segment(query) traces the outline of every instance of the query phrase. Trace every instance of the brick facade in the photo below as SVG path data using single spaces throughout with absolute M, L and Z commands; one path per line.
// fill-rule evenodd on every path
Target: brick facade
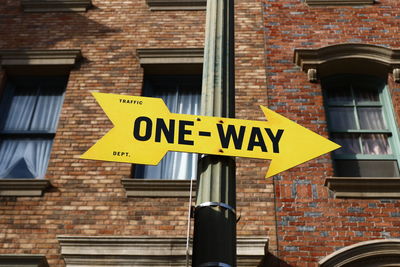
M 92 96 L 90 92 L 141 95 L 144 72 L 137 54 L 137 49 L 156 48 L 203 48 L 205 10 L 151 10 L 144 0 L 93 0 L 92 5 L 86 12 L 24 12 L 19 1 L 6 0 L 0 7 L 0 50 L 39 50 L 79 49 L 84 57 L 71 70 L 46 176 L 51 185 L 41 197 L 0 196 L 0 254 L 36 254 L 45 256 L 49 266 L 66 266 L 60 241 L 72 246 L 82 238 L 87 242 L 103 242 L 109 247 L 120 238 L 130 237 L 129 244 L 133 246 L 143 238 L 153 238 L 158 248 L 162 247 L 160 238 L 186 238 L 188 197 L 127 197 L 121 179 L 131 178 L 131 164 L 84 160 L 78 157 L 113 126 Z M 258 105 L 265 105 L 294 121 L 326 137 L 328 133 L 320 83 L 310 83 L 305 72 L 293 62 L 295 49 L 313 49 L 345 43 L 359 43 L 398 49 L 398 28 L 400 3 L 396 0 L 382 0 L 371 5 L 311 6 L 300 0 L 248 0 L 235 2 L 235 57 L 236 117 L 241 119 L 266 120 Z M 327 154 L 269 179 L 263 179 L 268 167 L 268 161 L 237 158 L 237 209 L 240 220 L 237 225 L 237 237 L 269 238 L 268 253 L 263 266 L 318 266 L 318 261 L 344 247 L 366 241 L 399 238 L 400 203 L 395 199 L 335 198 L 325 185 L 325 178 L 333 176 L 331 156 Z M 397 121 L 400 124 L 400 87 L 389 70 L 387 81 Z M 9 70 L 6 66 L 0 73 L 0 81 L 5 84 Z
M 131 177 L 131 164 L 83 160 L 78 157 L 113 126 L 90 93 L 98 92 L 133 95 L 141 95 L 143 76 L 143 69 L 139 63 L 136 50 L 147 48 L 203 48 L 204 38 L 205 11 L 198 10 L 180 11 L 151 11 L 145 0 L 119 1 L 94 0 L 87 12 L 23 12 L 20 1 L 4 1 L 0 8 L 0 50 L 18 49 L 33 50 L 80 49 L 83 58 L 71 71 L 46 177 L 52 185 L 41 197 L 0 197 L 0 254 L 38 254 L 46 256 L 49 266 L 66 266 L 60 254 L 59 236 L 96 237 L 109 236 L 159 237 L 186 237 L 188 198 L 179 197 L 161 198 L 126 197 L 121 179 Z M 244 1 L 236 3 L 236 59 L 237 117 L 245 119 L 262 119 L 262 113 L 257 104 L 266 104 L 267 95 L 265 88 L 264 50 L 262 26 L 262 4 L 257 1 Z M 238 160 L 237 176 L 238 212 L 242 216 L 237 228 L 239 237 L 271 237 L 270 246 L 275 247 L 274 215 L 272 182 L 263 180 L 267 165 L 266 161 Z M 7 68 L 0 74 L 7 76 Z
M 377 1 L 372 5 L 349 6 L 310 6 L 299 0 L 277 1 L 264 1 L 264 14 L 268 102 L 271 108 L 306 127 L 326 136 L 328 135 L 320 83 L 309 83 L 307 76 L 293 61 L 294 49 L 316 49 L 332 45 L 347 43 L 360 43 L 376 45 L 394 49 L 399 48 L 398 27 L 399 16 L 396 11 L 400 6 L 398 1 L 390 0 Z M 319 260 L 343 247 L 369 240 L 399 238 L 398 219 L 399 201 L 394 199 L 336 199 L 324 184 L 326 178 L 333 175 L 332 164 L 329 155 L 325 155 L 281 174 L 275 177 L 278 248 L 275 256 L 282 266 L 317 266 Z M 398 122 L 399 124 L 399 85 L 393 81 L 390 71 L 387 80 Z

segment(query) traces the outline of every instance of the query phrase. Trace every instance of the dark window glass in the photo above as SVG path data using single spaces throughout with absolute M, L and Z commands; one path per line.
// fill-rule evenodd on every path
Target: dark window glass
M 43 76 L 29 77 L 14 76 L 9 78 L 0 100 L 0 178 L 44 178 L 53 140 L 56 130 L 59 114 L 63 100 L 63 96 L 67 81 L 67 77 L 47 77 Z
M 335 163 L 335 169 L 336 175 L 343 176 L 387 176 L 398 175 L 398 165 L 395 151 L 398 146 L 398 140 L 393 136 L 397 136 L 395 123 L 385 83 L 379 77 L 351 75 L 341 75 L 323 79 L 322 85 L 324 91 L 328 123 L 331 139 L 343 147 L 333 152 L 333 156 Z

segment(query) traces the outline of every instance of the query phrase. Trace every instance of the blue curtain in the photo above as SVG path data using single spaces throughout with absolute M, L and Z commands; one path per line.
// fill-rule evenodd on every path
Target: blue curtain
M 9 82 L 5 90 L 0 107 L 0 132 L 1 136 L 0 147 L 0 178 L 44 178 L 46 171 L 54 134 L 56 130 L 59 114 L 63 99 L 63 93 L 66 83 L 65 79 L 62 83 L 52 83 L 48 81 L 40 81 L 40 79 L 27 79 L 22 83 L 18 83 Z

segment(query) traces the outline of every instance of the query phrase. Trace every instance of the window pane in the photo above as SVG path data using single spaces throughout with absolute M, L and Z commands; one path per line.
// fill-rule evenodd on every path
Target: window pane
M 327 91 L 328 102 L 333 104 L 351 104 L 352 102 L 352 97 L 351 92 L 349 88 L 343 87 L 338 86 L 338 87 L 331 88 L 328 90 Z
M 340 149 L 335 150 L 334 154 L 360 154 L 361 152 L 360 144 L 358 135 L 354 134 L 333 134 L 332 137 L 333 141 L 342 146 Z
M 10 91 L 5 93 L 11 95 L 8 99 L 9 103 L 2 103 L 2 109 L 3 115 L 1 119 L 2 130 L 13 131 L 20 131 L 29 130 L 30 125 L 32 118 L 36 102 L 36 92 L 25 88 L 16 88 L 14 89 L 10 86 L 6 89 Z
M 386 129 L 386 126 L 382 115 L 382 111 L 380 107 L 370 107 L 366 108 L 362 107 L 364 108 L 357 108 L 357 111 L 361 130 L 362 129 Z
M 0 131 L 7 131 L 7 135 L 3 136 L 0 140 L 0 178 L 43 178 L 45 175 L 50 154 L 53 138 L 48 135 L 38 135 L 37 131 L 42 131 L 55 132 L 62 103 L 62 96 L 66 86 L 67 76 L 52 77 L 46 76 L 8 76 L 6 88 L 0 104 Z
M 397 161 L 385 160 L 335 160 L 335 175 L 345 177 L 399 177 L 399 171 Z
M 388 142 L 387 135 L 383 134 L 362 134 L 361 137 L 362 144 L 363 150 L 363 154 L 376 155 L 388 154 L 392 154 L 392 151 L 390 147 Z
M 379 93 L 376 87 L 375 86 L 371 87 L 371 85 L 367 84 L 363 84 L 362 86 L 358 84 L 354 86 L 354 90 L 356 103 L 371 102 L 379 102 Z
M 38 97 L 37 104 L 31 125 L 31 130 L 38 130 L 49 131 L 54 132 L 58 121 L 58 116 L 61 109 L 62 103 L 63 97 L 62 99 L 63 88 L 43 89 L 41 87 L 40 94 Z
M 328 108 L 328 114 L 331 126 L 335 129 L 342 130 L 353 129 L 357 129 L 356 123 L 354 115 L 354 109 L 351 107 L 337 107 L 333 108 Z
M 333 152 L 333 159 L 336 163 L 334 167 L 336 175 L 343 176 L 398 176 L 398 151 L 394 149 L 398 147 L 398 141 L 393 115 L 389 106 L 391 103 L 387 101 L 386 83 L 382 78 L 373 76 L 350 74 L 346 75 L 339 75 L 323 78 L 321 83 L 324 87 L 326 99 L 326 110 L 330 135 L 334 141 L 343 147 Z M 396 156 L 397 160 L 387 160 L 390 164 L 383 164 L 386 159 Z M 340 88 L 349 88 L 347 91 L 343 89 L 336 92 L 330 88 Z M 342 86 L 335 86 L 339 84 Z
M 23 139 L 5 139 L 0 142 L 0 177 L 5 178 L 44 178 L 51 149 L 52 141 L 51 139 L 29 139 L 25 138 Z
M 185 114 L 199 114 L 201 87 L 201 75 L 177 75 L 171 76 L 167 75 L 147 76 L 144 83 L 144 96 L 157 97 L 162 98 L 171 112 Z M 178 180 L 191 179 L 195 179 L 197 174 L 197 154 L 178 152 L 168 152 L 157 166 L 143 165 L 136 165 L 135 170 L 135 177 L 139 178 L 158 179 L 173 179 Z

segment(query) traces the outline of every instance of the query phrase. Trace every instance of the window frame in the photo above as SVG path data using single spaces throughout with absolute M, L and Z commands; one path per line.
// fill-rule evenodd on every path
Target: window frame
M 346 130 L 335 128 L 328 115 L 327 118 L 328 130 L 330 134 L 334 133 L 367 134 L 387 134 L 388 138 L 387 139 L 393 154 L 370 155 L 372 154 L 336 154 L 333 152 L 333 159 L 354 160 L 396 160 L 400 170 L 400 156 L 399 151 L 400 145 L 398 133 L 396 129 L 398 129 L 394 116 L 394 111 L 387 85 L 385 82 L 378 77 L 374 77 L 370 75 L 342 74 L 328 77 L 322 81 L 322 86 L 324 101 L 324 106 L 327 116 L 329 108 L 334 107 L 354 107 L 354 117 L 356 121 L 357 129 Z M 343 83 L 344 79 L 346 83 L 358 83 L 354 80 L 362 79 L 366 79 L 381 87 L 378 89 L 379 102 L 356 103 L 353 89 L 351 89 L 352 95 L 352 104 L 335 104 L 329 103 L 329 98 L 327 95 L 327 90 L 330 85 L 325 85 L 331 80 L 340 79 L 339 83 Z M 365 129 L 360 129 L 357 114 L 357 107 L 381 107 L 382 111 L 383 119 L 386 125 L 386 129 L 369 130 Z M 360 146 L 362 148 L 361 143 Z
M 204 48 L 142 48 L 136 50 L 139 62 L 144 71 L 142 71 L 151 74 L 180 74 L 183 72 L 190 72 L 187 74 L 199 74 L 202 70 Z M 122 185 L 125 190 L 126 197 L 145 197 L 166 198 L 173 197 L 186 198 L 190 196 L 190 188 L 192 187 L 193 192 L 196 191 L 196 184 L 195 180 L 156 180 L 137 178 L 133 177 L 131 178 L 125 178 L 121 180 Z
M 68 75 L 73 67 L 77 65 L 83 57 L 80 49 L 75 49 L 40 50 L 21 49 L 19 50 L 0 50 L 0 77 L 2 77 L 0 88 L 3 89 L 7 76 L 7 75 L 20 74 L 33 74 L 37 75 L 46 74 L 57 74 Z M 18 197 L 22 196 L 27 197 L 40 197 L 51 185 L 50 181 L 43 179 L 0 179 L 0 196 L 11 196 Z M 70 80 L 69 76 L 68 83 Z
M 310 83 L 318 83 L 321 78 L 341 73 L 354 74 L 373 75 L 381 77 L 385 80 L 390 79 L 399 84 L 400 80 L 400 49 L 393 49 L 386 47 L 362 43 L 341 43 L 317 48 L 295 48 L 293 60 L 295 64 L 299 66 L 299 69 L 305 72 Z M 400 177 L 327 177 L 324 184 L 330 191 L 332 197 L 339 198 L 371 198 L 375 199 L 390 198 L 400 198 L 400 186 L 397 186 Z M 388 87 L 386 101 L 390 103 L 389 108 L 390 112 L 394 115 L 394 110 L 391 99 L 389 88 Z M 395 120 L 396 126 L 399 121 Z
M 59 119 L 65 96 L 66 89 L 69 77 L 66 75 L 59 75 L 55 76 L 51 75 L 11 75 L 7 80 L 3 93 L 0 97 L 0 110 L 4 109 L 2 108 L 4 94 L 7 94 L 7 90 L 13 90 L 18 87 L 18 82 L 11 81 L 21 79 L 25 81 L 29 81 L 30 84 L 34 84 L 33 89 L 37 92 L 33 95 L 35 98 L 35 104 L 32 116 L 35 116 L 35 113 L 38 100 L 43 94 L 43 84 L 54 82 L 59 84 L 63 86 L 59 88 L 60 92 L 60 97 L 59 102 L 60 102 L 54 124 L 54 128 L 50 130 L 2 130 L 0 127 L 0 138 L 5 136 L 5 139 L 29 139 L 29 141 L 44 139 L 50 141 L 50 150 L 46 158 L 45 170 L 47 171 L 48 165 L 55 136 L 59 121 Z M 44 179 L 46 177 L 36 177 L 30 178 L 14 177 L 4 179 Z M 14 94 L 9 96 L 5 101 L 13 102 L 12 101 Z M 1 180 L 5 178 L 0 177 Z
M 376 239 L 361 242 L 346 246 L 338 250 L 319 260 L 318 267 L 350 266 L 359 267 L 365 266 L 367 265 L 372 267 L 385 266 L 397 266 L 400 262 L 400 241 L 397 239 Z
M 172 91 L 180 96 L 179 93 L 181 90 L 186 91 L 183 85 L 188 84 L 191 86 L 199 85 L 198 91 L 190 90 L 193 94 L 191 96 L 195 95 L 199 97 L 198 108 L 198 112 L 200 112 L 201 88 L 202 77 L 201 74 L 196 74 L 192 75 L 188 74 L 158 74 L 146 74 L 146 70 L 143 77 L 142 96 L 149 97 L 160 97 L 156 95 L 160 92 L 160 88 L 156 86 L 155 89 L 153 86 L 160 83 L 169 85 L 169 86 L 173 85 Z M 134 175 L 136 179 L 166 180 L 171 180 L 175 181 L 180 180 L 196 180 L 197 172 L 197 164 L 191 171 L 187 170 L 195 176 L 183 179 L 180 177 L 169 177 L 167 176 L 158 178 L 154 177 L 136 177 L 136 175 L 144 176 L 146 166 L 150 166 L 152 165 L 139 164 L 135 164 L 134 169 L 135 170 Z M 179 160 L 182 153 L 187 153 L 189 152 L 184 152 L 168 151 L 164 156 L 159 163 L 160 164 L 168 155 L 168 153 L 177 153 Z M 194 155 L 192 160 L 197 161 L 198 155 Z M 170 112 L 176 113 L 178 112 L 170 109 Z M 169 101 L 164 101 L 167 106 Z M 190 164 L 187 161 L 183 163 Z M 195 113 L 190 115 L 196 115 Z M 188 153 L 191 154 L 196 154 L 194 153 Z M 135 168 L 138 167 L 139 169 Z M 165 170 L 164 168 L 161 169 Z

